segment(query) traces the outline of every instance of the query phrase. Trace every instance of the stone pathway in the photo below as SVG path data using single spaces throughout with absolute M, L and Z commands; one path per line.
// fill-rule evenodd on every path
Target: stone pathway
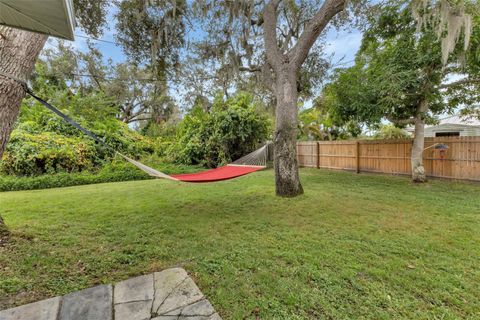
M 220 317 L 183 268 L 173 268 L 159 272 L 126 280 L 113 285 L 102 285 L 65 295 L 10 309 L 0 311 L 0 320 L 178 320 L 182 319 L 195 320 L 221 320 Z

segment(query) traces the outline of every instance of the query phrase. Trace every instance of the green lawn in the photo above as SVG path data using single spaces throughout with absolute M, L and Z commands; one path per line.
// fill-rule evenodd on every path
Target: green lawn
M 0 250 L 0 309 L 104 283 L 112 282 L 178 265 L 187 269 L 224 319 L 260 318 L 265 319 L 358 319 L 480 319 L 480 185 L 433 180 L 426 185 L 412 185 L 406 177 L 393 177 L 304 169 L 301 173 L 306 195 L 292 199 L 274 197 L 273 172 L 269 170 L 228 181 L 210 184 L 184 184 L 161 180 L 114 183 L 35 191 L 0 193 L 0 210 L 13 233 L 12 242 Z

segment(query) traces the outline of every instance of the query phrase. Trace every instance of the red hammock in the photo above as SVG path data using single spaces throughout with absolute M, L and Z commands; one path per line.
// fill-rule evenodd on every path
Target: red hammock
M 265 168 L 264 166 L 258 166 L 236 165 L 228 165 L 213 169 L 196 173 L 190 174 L 184 174 L 170 175 L 175 179 L 186 182 L 209 182 L 225 180 L 234 178 L 248 174 L 257 171 L 261 170 Z

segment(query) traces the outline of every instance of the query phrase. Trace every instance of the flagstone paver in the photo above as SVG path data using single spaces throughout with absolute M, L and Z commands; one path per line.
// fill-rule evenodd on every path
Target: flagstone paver
M 63 297 L 60 310 L 60 315 L 59 320 L 70 320 L 74 319 L 91 320 L 105 320 L 112 317 L 112 299 L 113 297 L 111 285 L 101 285 L 66 295 Z
M 152 299 L 147 301 L 136 301 L 119 304 L 115 305 L 114 309 L 115 315 L 115 320 L 147 320 L 151 319 L 151 313 Z
M 170 269 L 154 274 L 156 287 L 160 289 L 155 291 L 155 301 L 153 308 L 154 313 L 161 315 L 178 315 L 183 308 L 199 301 L 204 298 L 202 293 L 192 280 L 183 269 L 178 268 L 176 269 Z
M 116 284 L 114 290 L 114 306 L 115 320 L 147 320 L 151 318 L 151 314 L 154 295 L 154 287 L 153 274 L 142 276 L 126 280 Z
M 59 310 L 60 305 L 61 297 L 56 297 L 54 298 L 48 299 L 14 308 L 2 311 L 0 311 L 0 320 L 18 320 L 22 319 L 39 320 L 56 320 Z
M 153 305 L 153 310 L 157 312 L 159 308 L 165 301 L 175 288 L 177 288 L 188 276 L 185 270 L 181 268 L 172 268 L 155 273 L 154 276 L 155 288 L 159 288 L 155 292 L 155 301 Z
M 216 313 L 213 307 L 183 268 L 173 268 L 151 274 L 130 279 L 120 282 L 114 285 L 103 285 L 72 293 L 64 296 L 45 300 L 11 309 L 0 311 L 0 320 L 121 320 L 221 320 L 220 316 Z

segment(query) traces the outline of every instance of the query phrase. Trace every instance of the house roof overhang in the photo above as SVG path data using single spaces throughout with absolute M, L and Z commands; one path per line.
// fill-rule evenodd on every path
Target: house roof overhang
M 74 11 L 72 0 L 0 0 L 0 25 L 2 25 L 40 33 L 69 40 L 74 40 L 74 30 L 75 26 Z

